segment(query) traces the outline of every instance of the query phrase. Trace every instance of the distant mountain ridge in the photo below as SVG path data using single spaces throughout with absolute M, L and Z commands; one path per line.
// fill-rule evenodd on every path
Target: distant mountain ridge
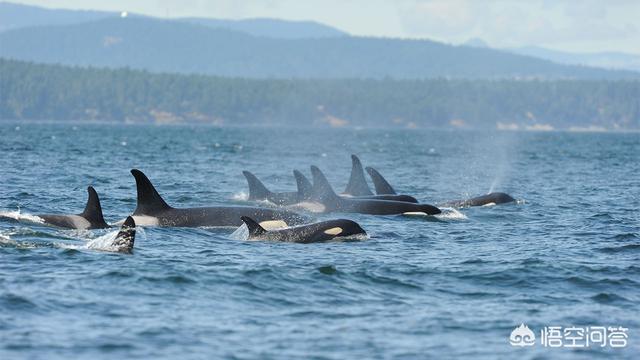
M 306 38 L 318 38 L 348 36 L 347 33 L 332 27 L 312 21 L 297 21 L 263 18 L 231 20 L 227 19 L 220 19 L 189 17 L 187 18 L 173 18 L 167 20 L 184 22 L 206 26 L 212 28 L 219 28 L 237 31 L 256 36 L 287 39 Z M 0 32 L 10 30 L 36 26 L 65 25 L 70 25 L 106 19 L 119 17 L 121 13 L 117 12 L 84 10 L 51 9 L 42 7 L 24 5 L 6 2 L 0 2 Z M 137 14 L 129 13 L 128 17 L 151 17 Z
M 508 48 L 499 48 L 491 47 L 485 40 L 478 38 L 471 38 L 460 45 L 481 48 L 487 48 L 506 51 L 512 53 L 551 61 L 559 64 L 595 67 L 606 69 L 624 70 L 640 72 L 640 55 L 628 53 L 607 51 L 597 52 L 583 53 L 555 50 L 537 46 L 527 46 Z
M 526 47 L 512 48 L 507 50 L 522 55 L 535 57 L 552 61 L 557 63 L 573 65 L 580 65 L 613 69 L 623 69 L 635 71 L 640 71 L 640 55 L 618 52 L 604 52 L 578 53 L 554 50 L 535 46 L 528 46 Z
M 111 12 L 80 10 L 52 9 L 34 6 L 29 6 L 6 2 L 0 2 L 0 32 L 16 29 L 37 26 L 60 25 L 67 25 L 98 20 L 117 15 L 117 13 Z
M 234 77 L 265 78 L 375 78 L 420 79 L 426 78 L 553 79 L 638 79 L 640 72 L 617 71 L 561 64 L 488 47 L 477 38 L 467 46 L 455 46 L 428 40 L 411 40 L 380 38 L 355 37 L 333 28 L 313 22 L 299 22 L 270 19 L 226 20 L 196 18 L 162 19 L 133 14 L 123 18 L 116 12 L 57 10 L 5 3 L 0 3 L 0 40 L 0 56 L 20 60 L 71 65 L 111 67 L 129 67 L 157 72 L 198 73 Z
M 175 20 L 206 26 L 212 28 L 219 28 L 242 32 L 254 36 L 283 39 L 322 38 L 349 36 L 347 33 L 332 27 L 312 21 L 293 21 L 287 20 L 262 18 L 233 20 L 219 19 L 193 18 L 180 18 Z
M 521 78 L 556 79 L 560 78 L 601 79 L 639 78 L 640 73 L 561 65 L 547 61 L 490 49 L 454 46 L 427 40 L 408 40 L 355 37 L 342 37 L 307 39 L 279 39 L 256 37 L 240 32 L 175 21 L 138 17 L 118 17 L 71 25 L 28 27 L 0 33 L 0 56 L 21 60 L 72 65 L 115 67 L 129 67 L 159 72 L 196 73 L 236 77 L 267 78 L 381 78 L 388 77 L 401 79 L 422 78 Z

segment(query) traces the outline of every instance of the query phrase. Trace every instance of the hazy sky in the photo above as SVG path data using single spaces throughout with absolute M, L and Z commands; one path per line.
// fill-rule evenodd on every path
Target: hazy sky
M 221 18 L 242 18 L 265 17 L 298 20 L 312 20 L 331 25 L 355 35 L 421 38 L 429 38 L 451 43 L 459 43 L 475 37 L 485 40 L 493 47 L 509 47 L 527 45 L 538 45 L 561 50 L 589 52 L 609 50 L 640 53 L 640 1 L 634 0 L 388 0 L 164 0 L 12 0 L 16 2 L 50 7 L 92 9 L 135 12 L 162 17 L 176 17 L 191 16 Z

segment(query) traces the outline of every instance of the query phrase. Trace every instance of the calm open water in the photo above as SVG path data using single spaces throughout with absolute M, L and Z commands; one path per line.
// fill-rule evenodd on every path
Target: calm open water
M 273 190 L 294 191 L 293 169 L 307 170 L 312 163 L 321 167 L 338 190 L 343 190 L 349 176 L 351 152 L 359 155 L 365 165 L 377 167 L 397 189 L 427 203 L 481 194 L 492 190 L 511 193 L 519 204 L 468 209 L 438 219 L 390 216 L 341 215 L 358 221 L 371 236 L 367 241 L 301 244 L 244 241 L 231 238 L 232 229 L 197 229 L 146 228 L 138 232 L 133 256 L 86 249 L 86 242 L 110 232 L 61 230 L 13 220 L 0 220 L 0 359 L 138 358 L 391 359 L 440 358 L 638 358 L 640 347 L 640 134 L 617 134 L 370 130 L 193 127 L 12 123 L 0 123 L 0 211 L 22 213 L 80 213 L 86 201 L 86 185 L 93 185 L 100 195 L 107 222 L 121 220 L 135 208 L 135 181 L 128 171 L 134 167 L 145 171 L 169 204 L 181 207 L 240 202 L 247 189 L 241 170 L 251 170 Z M 545 326 L 622 326 L 629 329 L 627 348 L 555 348 L 510 346 L 509 333 L 522 322 L 537 333 Z

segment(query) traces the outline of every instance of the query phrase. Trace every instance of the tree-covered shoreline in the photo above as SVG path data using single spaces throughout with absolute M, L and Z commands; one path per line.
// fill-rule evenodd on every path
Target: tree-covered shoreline
M 168 123 L 265 124 L 307 126 L 420 127 L 493 129 L 497 127 L 510 129 L 558 129 L 585 128 L 619 130 L 640 130 L 640 80 L 491 80 L 429 79 L 421 80 L 311 79 L 301 80 L 228 78 L 212 76 L 151 73 L 142 70 L 89 68 L 36 64 L 0 58 L 0 119 L 144 122 Z

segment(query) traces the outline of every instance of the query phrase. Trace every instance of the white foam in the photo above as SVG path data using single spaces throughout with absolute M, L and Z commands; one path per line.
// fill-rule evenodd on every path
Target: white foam
M 466 220 L 468 219 L 466 215 L 456 209 L 452 208 L 441 208 L 442 213 L 435 215 L 436 218 L 444 220 Z
M 16 241 L 11 239 L 10 237 L 6 235 L 0 234 L 0 244 L 4 244 L 15 245 L 16 243 Z
M 109 252 L 119 252 L 120 248 L 114 245 L 114 241 L 119 233 L 120 229 L 116 229 L 118 230 L 111 231 L 105 234 L 94 239 L 89 239 L 83 244 L 79 244 L 55 243 L 54 246 L 65 249 L 84 250 L 93 250 Z M 141 237 L 146 237 L 143 228 L 136 227 L 136 241 Z
M 232 195 L 232 200 L 239 201 L 247 201 L 249 197 L 250 196 L 246 193 L 244 192 L 240 192 Z
M 43 224 L 45 221 L 41 218 L 35 215 L 30 214 L 26 213 L 21 213 L 19 209 L 15 211 L 0 211 L 0 217 L 4 217 L 9 218 L 20 221 L 26 221 L 30 222 Z
M 491 203 L 487 203 L 483 205 L 481 206 L 483 207 L 491 207 L 497 205 L 495 202 L 489 202 Z
M 371 235 L 367 234 L 353 234 L 355 235 L 344 236 L 340 236 L 333 239 L 332 241 L 338 242 L 343 241 L 364 241 L 369 239 Z
M 89 241 L 85 246 L 86 249 L 117 252 L 118 248 L 112 245 L 119 231 L 120 230 L 114 230 L 116 231 L 109 232 L 95 239 Z

